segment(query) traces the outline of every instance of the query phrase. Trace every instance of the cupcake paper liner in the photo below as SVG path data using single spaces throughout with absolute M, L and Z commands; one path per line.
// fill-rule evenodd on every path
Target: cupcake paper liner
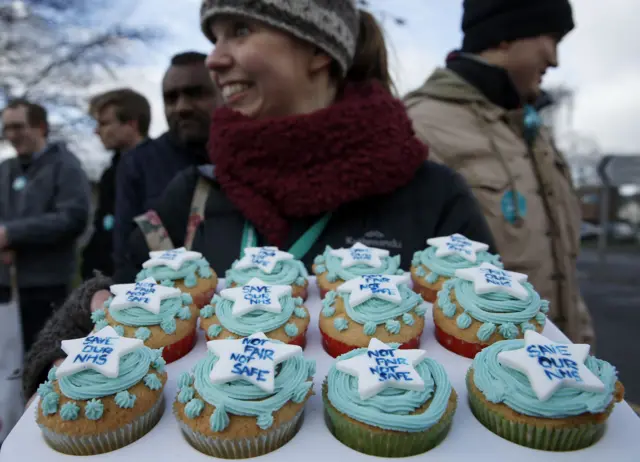
M 572 451 L 586 448 L 597 442 L 603 435 L 606 427 L 606 423 L 599 423 L 595 422 L 581 425 L 570 428 L 552 428 L 530 424 L 513 422 L 491 409 L 485 404 L 484 399 L 472 391 L 469 382 L 471 376 L 467 373 L 467 387 L 469 391 L 469 403 L 474 416 L 488 429 L 497 435 L 511 442 L 530 448 L 547 451 Z
M 341 355 L 358 348 L 366 347 L 366 345 L 360 346 L 351 346 L 333 338 L 321 330 L 322 342 L 323 347 L 328 354 L 335 358 Z M 420 341 L 423 331 L 421 331 L 416 337 L 400 345 L 399 349 L 419 349 Z
M 192 350 L 196 343 L 197 337 L 197 331 L 195 327 L 192 332 L 182 339 L 163 348 L 162 355 L 167 364 L 171 363 L 185 356 Z
M 304 349 L 306 346 L 307 341 L 306 336 L 307 330 L 306 330 L 301 334 L 300 334 L 292 339 L 292 340 L 286 343 L 289 345 L 294 345 L 299 346 Z M 211 341 L 219 339 L 220 338 L 211 338 L 207 335 L 205 334 L 206 341 Z
M 489 345 L 484 344 L 467 342 L 445 332 L 435 323 L 435 336 L 439 343 L 448 350 L 459 355 L 467 358 L 474 359 L 477 354 Z
M 446 412 L 441 421 L 428 430 L 420 432 L 397 432 L 380 434 L 372 432 L 369 427 L 355 424 L 351 422 L 332 406 L 324 392 L 323 397 L 325 405 L 325 420 L 330 431 L 339 441 L 352 449 L 365 454 L 381 457 L 406 457 L 421 454 L 432 449 L 442 442 L 447 435 L 452 423 L 454 412 Z
M 432 304 L 436 302 L 437 298 L 438 291 L 422 285 L 415 275 L 412 274 L 413 290 L 420 295 L 421 295 L 424 301 Z
M 161 397 L 147 413 L 139 417 L 129 424 L 117 430 L 95 435 L 83 436 L 73 436 L 57 433 L 42 425 L 40 427 L 46 442 L 50 447 L 57 451 L 68 455 L 85 456 L 95 455 L 114 451 L 130 444 L 141 438 L 153 429 L 162 417 L 165 407 L 164 397 Z M 37 413 L 39 408 L 35 408 Z
M 179 425 L 184 436 L 191 446 L 203 453 L 210 456 L 227 459 L 240 459 L 256 457 L 269 453 L 283 446 L 295 436 L 301 427 L 303 422 L 303 408 L 292 420 L 281 425 L 262 435 L 251 438 L 231 439 L 225 439 L 204 435 L 191 429 L 185 422 L 178 418 Z

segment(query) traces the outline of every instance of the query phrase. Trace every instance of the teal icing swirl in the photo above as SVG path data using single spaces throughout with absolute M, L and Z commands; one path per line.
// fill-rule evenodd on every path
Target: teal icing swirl
M 56 374 L 57 368 L 58 367 L 54 366 L 49 370 L 47 377 L 49 381 L 53 381 L 56 380 Z
M 321 255 L 317 255 L 314 259 L 314 265 L 319 265 L 324 264 L 325 260 L 324 256 L 322 253 Z
M 192 315 L 191 310 L 189 306 L 185 306 L 178 310 L 177 317 L 178 318 L 184 321 L 187 321 L 191 319 Z
M 478 339 L 483 342 L 484 342 L 488 341 L 490 337 L 494 334 L 497 328 L 496 324 L 490 323 L 484 323 L 478 330 L 477 335 Z
M 322 308 L 322 315 L 325 317 L 331 317 L 335 315 L 336 310 L 334 306 L 328 305 Z
M 107 321 L 104 318 L 103 320 L 99 320 L 99 321 L 95 323 L 95 329 L 94 329 L 96 332 L 101 330 L 109 325 Z
M 59 403 L 60 396 L 56 392 L 51 392 L 42 398 L 41 407 L 42 411 L 45 416 L 54 414 L 57 412 Z
M 104 410 L 104 406 L 101 401 L 96 399 L 92 399 L 85 404 L 85 417 L 90 420 L 98 420 L 102 417 Z
M 536 314 L 535 319 L 538 324 L 543 327 L 546 323 L 547 317 L 543 312 L 539 312 L 541 313 Z
M 334 315 L 336 310 L 334 306 L 335 301 L 337 296 L 337 292 L 333 291 L 329 291 L 325 296 L 322 302 L 322 312 L 323 316 L 327 317 L 331 317 Z
M 342 267 L 342 258 L 331 254 L 332 247 L 327 246 L 323 255 L 327 272 L 327 279 L 331 282 L 335 282 L 339 280 L 347 281 L 369 274 L 377 274 L 396 275 L 400 267 L 400 255 L 384 257 L 380 258 L 382 264 L 380 268 L 375 268 L 364 264 L 360 264 L 345 268 Z
M 307 366 L 307 376 L 310 380 L 311 379 L 315 376 L 316 370 L 316 361 L 314 360 L 306 360 Z
M 173 288 L 175 288 L 176 282 L 171 280 L 165 279 L 166 280 L 162 280 L 160 284 L 163 286 Z
M 348 322 L 345 318 L 339 317 L 341 318 L 336 318 L 334 321 L 334 328 L 340 332 L 346 330 L 348 327 Z
M 388 320 L 385 324 L 385 328 L 390 334 L 395 335 L 399 334 L 401 330 L 401 324 L 399 321 L 395 320 Z
M 152 391 L 156 391 L 162 388 L 162 383 L 158 376 L 154 373 L 150 373 L 145 376 L 143 380 L 145 385 Z
M 520 324 L 520 328 L 521 328 L 523 333 L 527 331 L 528 330 L 535 330 L 535 328 L 532 323 L 527 322 Z
M 236 269 L 237 260 L 226 273 L 226 282 L 229 287 L 233 283 L 239 285 L 244 285 L 254 278 L 258 278 L 264 282 L 271 285 L 291 285 L 304 286 L 308 277 L 308 273 L 303 263 L 298 260 L 292 259 L 278 262 L 270 275 L 258 268 Z M 297 283 L 302 282 L 302 284 Z
M 114 325 L 114 329 L 117 334 L 122 337 L 123 336 L 125 335 L 125 331 L 123 326 L 119 325 L 116 325 L 115 327 Z
M 166 361 L 160 356 L 152 363 L 152 367 L 158 371 L 158 372 L 163 373 L 165 369 L 166 363 Z
M 38 389 L 37 390 L 37 394 L 42 398 L 43 398 L 54 391 L 54 389 L 53 385 L 51 381 L 46 381 L 39 385 Z
M 295 337 L 298 335 L 299 331 L 298 327 L 294 323 L 290 323 L 286 325 L 284 329 L 287 336 L 291 337 Z
M 448 278 L 454 278 L 456 270 L 470 268 L 478 266 L 485 262 L 492 264 L 497 267 L 503 268 L 499 255 L 493 255 L 485 251 L 476 252 L 476 262 L 473 263 L 456 254 L 443 257 L 436 257 L 437 247 L 429 247 L 423 251 L 417 252 L 414 256 L 414 266 L 424 265 L 434 274 Z
M 98 372 L 90 369 L 84 370 L 72 375 L 60 378 L 58 382 L 61 391 L 66 397 L 76 400 L 88 400 L 94 398 L 102 398 L 130 388 L 139 383 L 148 372 L 151 364 L 157 357 L 157 353 L 147 347 L 141 347 L 122 357 L 120 361 L 118 378 L 108 378 Z
M 182 301 L 184 305 L 190 305 L 194 303 L 192 295 L 188 293 L 182 293 L 181 296 Z
M 198 283 L 198 279 L 195 272 L 191 273 L 186 276 L 183 283 L 186 288 L 192 288 L 196 287 Z
M 305 360 L 300 354 L 280 363 L 276 371 L 273 393 L 269 393 L 244 380 L 235 381 L 224 384 L 213 384 L 209 379 L 210 373 L 218 359 L 213 353 L 209 353 L 206 357 L 198 362 L 194 369 L 195 382 L 194 386 L 199 395 L 208 403 L 218 409 L 223 408 L 226 414 L 255 417 L 276 412 L 292 399 L 301 384 L 309 381 L 311 372 L 315 370 L 314 362 Z M 222 416 L 215 418 L 217 428 L 221 428 Z
M 542 300 L 541 303 L 540 311 L 544 314 L 548 314 L 550 307 L 550 302 L 546 300 Z
M 233 316 L 233 309 L 234 302 L 220 298 L 215 307 L 215 313 L 218 319 L 225 329 L 239 336 L 246 337 L 259 332 L 267 333 L 275 330 L 285 325 L 294 314 L 295 304 L 294 299 L 289 295 L 282 295 L 279 299 L 282 309 L 281 313 L 275 313 L 262 310 L 256 310 L 241 316 Z
M 327 270 L 326 266 L 321 264 L 320 265 L 316 265 L 314 269 L 315 270 L 315 274 L 318 275 L 325 273 Z
M 335 362 L 332 366 L 327 377 L 328 398 L 332 405 L 340 412 L 362 423 L 387 430 L 406 432 L 421 432 L 427 430 L 440 422 L 447 409 L 452 390 L 451 384 L 444 368 L 432 359 L 426 358 L 414 367 L 426 385 L 422 391 L 411 391 L 389 387 L 378 394 L 368 399 L 361 399 L 358 390 L 358 378 L 346 373 L 337 370 Z M 347 359 L 368 353 L 366 347 L 352 351 L 339 357 L 338 361 Z M 430 404 L 423 413 L 412 414 L 430 400 Z
M 301 307 L 298 307 L 294 309 L 294 315 L 298 318 L 303 319 L 307 318 L 308 314 L 306 309 Z
M 199 277 L 203 278 L 204 279 L 209 279 L 214 275 L 211 269 L 208 265 L 206 266 L 200 266 L 197 271 Z
M 146 327 L 139 327 L 135 332 L 135 338 L 144 341 L 148 340 L 151 336 L 152 334 L 150 330 Z
M 187 372 L 183 372 L 179 377 L 177 383 L 178 389 L 181 389 L 193 385 L 193 377 Z
M 221 432 L 225 430 L 228 426 L 230 422 L 230 418 L 226 411 L 224 404 L 219 405 L 221 406 L 216 407 L 210 419 L 210 427 L 212 432 Z
M 215 310 L 213 306 L 209 305 L 204 306 L 200 311 L 200 317 L 204 319 L 212 318 L 215 313 Z
M 91 319 L 94 324 L 101 320 L 105 319 L 106 314 L 104 309 L 100 309 L 91 313 Z
M 304 301 L 305 300 L 301 297 L 296 297 L 294 298 L 294 302 L 296 306 L 297 307 L 303 307 Z
M 359 324 L 364 325 L 368 322 L 372 322 L 378 325 L 382 325 L 404 315 L 415 309 L 422 303 L 421 297 L 410 289 L 404 284 L 400 284 L 398 288 L 403 300 L 398 304 L 377 298 L 373 298 L 355 307 L 350 305 L 348 294 L 343 295 L 344 305 L 348 318 Z M 395 331 L 395 327 L 391 328 Z
M 423 304 L 422 304 L 417 307 L 416 307 L 414 311 L 415 311 L 416 315 L 421 316 L 419 317 L 424 317 L 426 313 L 427 309 L 425 305 Z
M 160 326 L 161 328 L 166 334 L 171 335 L 175 333 L 177 328 L 177 326 L 176 319 L 172 317 L 167 317 L 160 322 Z
M 364 326 L 363 331 L 365 335 L 370 336 L 376 335 L 375 334 L 377 330 L 377 325 L 375 322 L 369 321 L 364 324 Z
M 427 274 L 425 270 L 422 266 L 419 266 L 415 271 L 416 276 L 423 278 L 427 278 Z
M 442 289 L 438 294 L 438 306 L 446 317 L 452 318 L 456 315 L 457 306 L 451 300 L 451 294 L 454 293 L 458 304 L 472 319 L 484 324 L 477 333 L 479 341 L 486 341 L 497 330 L 506 339 L 515 339 L 520 333 L 518 326 L 530 321 L 540 314 L 543 301 L 530 283 L 525 282 L 521 284 L 527 292 L 527 298 L 523 301 L 507 294 L 499 293 L 491 293 L 480 295 L 476 294 L 472 282 L 457 278 L 448 280 L 444 283 Z
M 439 279 L 439 275 L 434 272 L 430 272 L 425 278 L 426 282 L 430 284 L 435 284 Z
M 205 405 L 203 401 L 199 399 L 192 399 L 185 407 L 184 411 L 187 418 L 192 419 L 199 417 L 204 409 Z
M 302 382 L 297 388 L 294 393 L 292 397 L 293 402 L 298 404 L 303 402 L 307 397 L 312 386 L 312 382 Z
M 114 297 L 111 294 L 106 301 L 103 303 L 103 309 L 108 309 L 113 300 Z
M 203 279 L 209 279 L 214 275 L 209 271 L 208 277 L 206 272 L 199 272 L 199 268 L 203 267 L 209 268 L 210 265 L 206 259 L 202 258 L 201 259 L 186 261 L 178 271 L 174 270 L 166 266 L 158 266 L 149 268 L 145 268 L 136 275 L 136 282 L 140 282 L 145 279 L 152 277 L 157 281 L 172 281 L 183 280 L 190 276 L 196 278 L 196 271 Z
M 161 325 L 163 321 L 170 319 L 174 319 L 182 308 L 189 308 L 188 305 L 185 305 L 181 296 L 176 296 L 162 301 L 160 307 L 160 311 L 157 315 L 139 307 L 134 307 L 116 311 L 109 310 L 109 313 L 114 320 L 120 324 L 132 327 L 144 327 Z
M 60 416 L 63 421 L 74 421 L 78 419 L 80 408 L 75 402 L 70 401 L 66 403 L 61 407 L 60 412 Z
M 257 426 L 263 430 L 266 430 L 270 428 L 273 424 L 274 422 L 273 415 L 269 413 L 267 414 L 261 414 L 257 419 Z
M 119 408 L 126 409 L 130 409 L 134 407 L 137 397 L 125 390 L 116 394 L 114 401 Z
M 599 378 L 605 384 L 605 393 L 595 393 L 567 387 L 560 388 L 546 401 L 540 401 L 535 394 L 526 375 L 501 364 L 498 359 L 498 354 L 503 351 L 508 351 L 522 348 L 526 345 L 523 340 L 517 339 L 498 342 L 482 350 L 475 358 L 472 365 L 474 384 L 487 398 L 491 402 L 504 404 L 518 413 L 534 417 L 551 418 L 561 418 L 577 416 L 586 413 L 599 413 L 604 412 L 612 401 L 617 379 L 617 371 L 612 365 L 605 361 L 588 356 L 584 365 Z
M 177 398 L 180 403 L 186 404 L 189 402 L 194 398 L 195 394 L 195 390 L 191 387 L 183 387 L 179 393 Z
M 462 314 L 457 317 L 456 322 L 457 326 L 461 329 L 467 329 L 471 326 L 472 322 L 472 318 L 465 312 L 462 313 Z
M 221 325 L 219 324 L 212 324 L 207 330 L 207 336 L 210 338 L 216 338 L 221 334 L 223 329 Z
M 415 320 L 413 316 L 409 313 L 406 313 L 402 315 L 402 321 L 408 326 L 413 326 L 415 322 Z

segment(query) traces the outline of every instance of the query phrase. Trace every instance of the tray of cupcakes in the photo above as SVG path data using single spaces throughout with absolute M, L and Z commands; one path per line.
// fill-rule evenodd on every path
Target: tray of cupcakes
M 328 248 L 314 260 L 312 279 L 294 256 L 274 248 L 252 248 L 227 271 L 228 281 L 218 279 L 201 255 L 183 249 L 154 254 L 133 284 L 113 286 L 104 310 L 94 313 L 95 329 L 87 337 L 65 341 L 61 346 L 68 356 L 38 389 L 39 398 L 3 445 L 0 461 L 19 460 L 9 456 L 19 446 L 23 457 L 53 461 L 88 455 L 126 460 L 192 460 L 301 457 L 319 461 L 331 456 L 354 460 L 382 457 L 419 457 L 426 453 L 445 461 L 471 455 L 480 460 L 508 457 L 534 461 L 543 455 L 550 460 L 584 460 L 585 455 L 621 454 L 620 460 L 634 453 L 632 433 L 640 430 L 640 421 L 623 401 L 624 389 L 612 364 L 589 355 L 589 345 L 571 345 L 546 317 L 549 307 L 523 275 L 505 270 L 498 256 L 488 254 L 486 246 L 457 235 L 429 240 L 425 251 L 416 252 L 409 271 L 402 272 L 398 256 L 359 244 L 343 249 Z

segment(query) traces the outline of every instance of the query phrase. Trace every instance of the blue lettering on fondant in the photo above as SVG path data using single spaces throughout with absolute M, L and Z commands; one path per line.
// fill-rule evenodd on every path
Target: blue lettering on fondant
M 265 286 L 244 286 L 242 289 L 244 294 L 243 298 L 249 301 L 251 305 L 264 304 L 271 304 L 271 287 Z

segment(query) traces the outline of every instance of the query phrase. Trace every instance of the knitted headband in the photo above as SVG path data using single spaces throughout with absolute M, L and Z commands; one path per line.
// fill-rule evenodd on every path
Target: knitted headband
M 215 16 L 227 14 L 244 16 L 267 24 L 318 46 L 337 61 L 345 76 L 354 58 L 359 30 L 359 14 L 354 0 L 203 0 L 200 13 L 202 30 L 211 41 L 209 23 Z

